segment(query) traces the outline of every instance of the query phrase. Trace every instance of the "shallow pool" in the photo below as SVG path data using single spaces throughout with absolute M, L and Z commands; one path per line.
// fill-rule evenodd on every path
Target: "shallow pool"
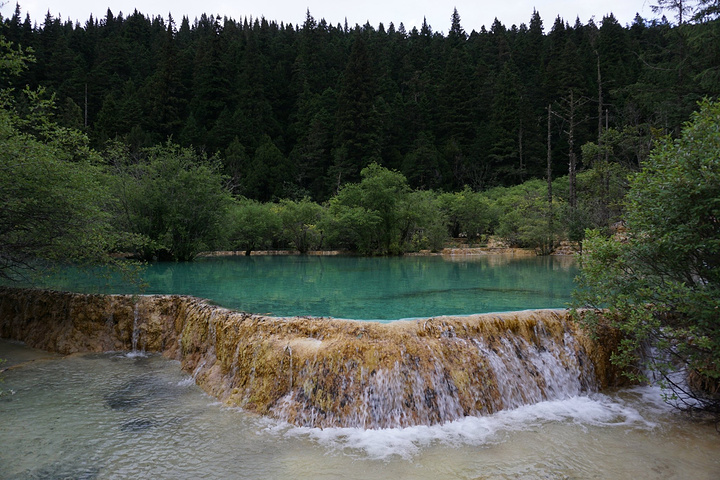
M 0 479 L 117 479 L 140 478 L 165 479 L 461 479 L 717 479 L 720 475 L 720 436 L 713 425 L 677 414 L 662 403 L 656 388 L 636 388 L 536 404 L 484 417 L 472 417 L 440 426 L 379 430 L 298 428 L 220 405 L 196 386 L 192 378 L 180 371 L 179 363 L 154 355 L 129 354 L 120 352 L 63 357 L 30 349 L 15 342 L 0 340 L 0 357 L 5 359 L 0 401 Z
M 184 294 L 208 299 L 222 306 L 243 311 L 280 316 L 309 315 L 350 319 L 385 320 L 549 308 L 564 308 L 569 302 L 578 270 L 574 257 L 546 257 L 502 255 L 481 255 L 477 256 L 416 256 L 375 258 L 340 256 L 238 256 L 199 258 L 196 262 L 183 263 L 171 262 L 149 264 L 145 273 L 148 294 Z M 92 276 L 74 269 L 66 269 L 44 281 L 47 286 L 66 290 L 87 293 L 138 293 L 138 289 L 114 277 Z

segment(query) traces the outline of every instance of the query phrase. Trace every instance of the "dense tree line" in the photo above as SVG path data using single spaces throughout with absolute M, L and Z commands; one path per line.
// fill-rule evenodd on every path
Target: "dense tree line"
M 496 235 L 512 246 L 530 247 L 546 253 L 568 234 L 568 179 L 562 176 L 553 182 L 553 204 L 547 203 L 547 186 L 544 180 L 530 180 L 513 187 L 496 187 L 477 193 L 469 187 L 453 192 L 412 188 L 404 174 L 373 163 L 362 169 L 358 182 L 345 182 L 329 200 L 321 203 L 307 197 L 266 202 L 231 195 L 220 161 L 170 141 L 134 152 L 127 145 L 116 142 L 109 145 L 102 156 L 90 147 L 88 137 L 80 131 L 64 127 L 52 120 L 53 102 L 43 98 L 43 91 L 25 90 L 16 101 L 7 88 L 0 96 L 0 168 L 5 174 L 0 177 L 0 277 L 15 278 L 36 268 L 42 273 L 49 265 L 117 263 L 114 253 L 129 253 L 141 260 L 191 260 L 205 250 L 240 250 L 248 254 L 257 249 L 295 249 L 302 253 L 318 249 L 338 249 L 367 255 L 394 254 L 422 250 L 440 251 L 453 236 L 473 245 L 484 245 L 490 235 Z M 596 209 L 595 169 L 577 175 L 581 193 L 577 205 L 589 227 L 608 227 L 590 213 Z M 21 64 L 30 60 L 3 40 L 3 51 L 10 58 L 21 57 Z M 606 176 L 608 181 L 622 192 L 625 182 L 622 174 Z M 615 208 L 612 219 L 620 213 Z
M 636 19 L 624 27 L 610 14 L 597 23 L 555 19 L 547 32 L 539 12 L 532 12 L 528 23 L 508 28 L 497 20 L 487 29 L 465 33 L 457 10 L 452 13 L 448 34 L 439 33 L 426 23 L 407 32 L 403 25 L 331 25 L 308 14 L 302 25 L 279 24 L 262 18 L 237 20 L 204 15 L 197 20 L 148 17 L 137 11 L 129 15 L 107 13 L 103 19 L 91 18 L 83 26 L 48 15 L 38 24 L 17 9 L 14 16 L 2 19 L 4 36 L 16 45 L 32 49 L 36 61 L 9 82 L 19 91 L 26 85 L 57 95 L 54 122 L 86 132 L 92 147 L 101 152 L 120 141 L 136 159 L 149 147 L 171 142 L 218 161 L 235 195 L 265 202 L 283 199 L 324 201 L 339 193 L 346 184 L 360 182 L 363 169 L 374 163 L 404 175 L 411 188 L 441 191 L 484 190 L 546 176 L 547 144 L 551 143 L 551 175 L 596 165 L 612 140 L 628 165 L 637 169 L 655 132 L 677 132 L 700 98 L 720 92 L 720 27 L 714 2 L 694 2 L 709 9 L 701 16 L 676 19 L 676 10 L 665 11 L 673 21 Z M 592 140 L 597 146 L 595 155 L 581 157 L 581 146 Z M 574 173 L 570 171 L 570 203 L 574 205 Z

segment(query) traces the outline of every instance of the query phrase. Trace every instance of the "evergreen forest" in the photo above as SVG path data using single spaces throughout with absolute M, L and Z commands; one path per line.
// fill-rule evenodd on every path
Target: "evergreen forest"
M 196 20 L 148 17 L 137 10 L 127 15 L 108 11 L 104 19 L 89 18 L 84 25 L 47 16 L 42 20 L 23 17 L 20 5 L 13 16 L 2 19 L 4 37 L 13 44 L 32 51 L 35 61 L 9 83 L 16 90 L 41 87 L 55 98 L 54 119 L 62 126 L 85 131 L 93 148 L 102 152 L 113 142 L 123 143 L 136 158 L 147 148 L 169 141 L 219 160 L 234 194 L 263 202 L 307 197 L 319 203 L 329 199 L 345 184 L 359 181 L 362 169 L 373 163 L 403 173 L 412 189 L 458 191 L 467 186 L 476 192 L 547 176 L 547 144 L 551 144 L 552 176 L 569 174 L 569 161 L 579 170 L 591 167 L 598 156 L 582 158 L 581 146 L 612 142 L 613 159 L 630 168 L 638 168 L 658 134 L 676 134 L 702 98 L 715 96 L 720 90 L 720 26 L 712 13 L 679 22 L 672 7 L 658 19 L 647 20 L 637 16 L 631 25 L 622 25 L 611 15 L 595 20 L 542 19 L 539 11 L 528 12 L 528 24 L 505 26 L 498 19 L 488 28 L 466 33 L 458 11 L 448 12 L 448 34 L 439 33 L 426 23 L 409 31 L 402 25 L 331 25 L 308 14 L 303 25 L 280 24 L 263 18 L 234 19 L 203 15 Z

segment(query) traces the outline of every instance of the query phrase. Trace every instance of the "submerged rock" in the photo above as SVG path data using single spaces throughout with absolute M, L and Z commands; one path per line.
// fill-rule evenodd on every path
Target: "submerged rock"
M 158 424 L 155 420 L 144 418 L 137 418 L 124 423 L 121 425 L 120 430 L 124 432 L 140 432 L 145 431 L 157 426 Z
M 133 346 L 177 359 L 203 389 L 228 404 L 304 426 L 380 428 L 436 424 L 546 400 L 565 398 L 605 387 L 616 382 L 617 373 L 609 362 L 610 351 L 617 341 L 616 332 L 608 331 L 607 338 L 592 342 L 569 318 L 564 310 L 543 310 L 379 323 L 304 317 L 278 318 L 237 312 L 214 306 L 192 297 L 165 296 L 84 295 L 47 291 L 0 288 L 0 336 L 24 341 L 33 347 L 63 353 L 87 351 L 130 350 Z M 131 403 L 134 395 L 116 396 L 112 402 L 123 409 L 123 397 Z

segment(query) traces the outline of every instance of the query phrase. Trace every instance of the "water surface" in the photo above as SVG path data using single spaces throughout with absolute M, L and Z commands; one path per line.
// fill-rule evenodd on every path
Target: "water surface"
M 94 480 L 140 478 L 178 480 L 203 478 L 242 479 L 432 479 L 654 479 L 716 480 L 720 471 L 720 437 L 713 425 L 681 416 L 662 404 L 657 389 L 639 388 L 540 403 L 484 417 L 470 417 L 441 426 L 378 430 L 299 428 L 222 406 L 201 391 L 176 363 L 160 357 L 111 353 L 63 357 L 29 349 L 15 342 L 0 340 L 0 356 L 15 366 L 2 374 L 0 405 L 0 480 L 73 479 Z
M 186 294 L 208 299 L 222 306 L 248 312 L 284 316 L 304 315 L 354 319 L 388 320 L 446 315 L 457 315 L 545 308 L 563 308 L 571 299 L 574 278 L 578 272 L 574 258 L 499 255 L 453 257 L 425 256 L 378 258 L 335 256 L 239 256 L 200 258 L 190 263 L 153 263 L 148 266 L 145 276 L 148 285 L 145 294 Z M 94 293 L 136 293 L 138 289 L 114 279 L 109 281 L 72 270 L 66 270 L 49 281 L 49 285 L 67 290 Z

